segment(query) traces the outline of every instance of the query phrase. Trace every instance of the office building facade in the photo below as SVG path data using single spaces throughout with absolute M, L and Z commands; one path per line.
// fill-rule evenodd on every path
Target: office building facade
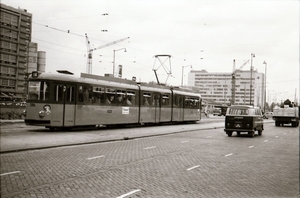
M 204 100 L 211 100 L 223 105 L 242 104 L 258 106 L 262 107 L 264 103 L 265 88 L 264 75 L 263 73 L 258 73 L 256 69 L 252 71 L 252 90 L 250 94 L 251 77 L 251 72 L 242 70 L 236 70 L 235 75 L 235 87 L 233 81 L 232 73 L 212 72 L 208 72 L 205 70 L 191 70 L 188 76 L 188 86 L 195 87 L 199 89 L 201 95 Z M 235 89 L 235 93 L 234 95 L 232 89 L 234 85 Z M 250 95 L 251 95 L 252 100 L 250 104 Z M 232 101 L 234 97 L 234 102 Z
M 0 3 L 1 18 L 0 19 L 1 36 L 0 45 L 0 84 L 0 98 L 1 104 L 6 101 L 23 101 L 26 97 L 26 78 L 31 71 L 38 70 L 38 62 L 41 66 L 41 71 L 45 71 L 45 52 L 37 52 L 37 44 L 31 43 L 32 31 L 32 14 L 27 12 L 27 10 L 18 8 L 14 8 Z M 42 58 L 38 58 L 40 54 Z

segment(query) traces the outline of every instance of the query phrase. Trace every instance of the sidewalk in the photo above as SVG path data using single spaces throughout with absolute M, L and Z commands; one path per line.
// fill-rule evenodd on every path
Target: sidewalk
M 223 133 L 224 123 L 224 117 L 213 116 L 208 118 L 204 118 L 196 124 L 186 124 L 161 126 L 116 128 L 106 129 L 108 128 L 101 128 L 94 130 L 62 131 L 64 132 L 57 131 L 51 132 L 50 130 L 43 127 L 31 129 L 30 128 L 26 129 L 26 125 L 22 121 L 6 122 L 4 121 L 0 123 L 7 123 L 13 127 L 17 127 L 21 130 L 7 128 L 7 130 L 1 130 L 1 148 L 0 153 L 4 153 L 37 149 L 41 149 L 75 145 L 89 144 L 94 143 L 118 141 L 124 140 L 141 138 L 145 137 L 156 136 L 201 130 L 212 129 L 220 129 L 220 133 Z M 266 120 L 265 122 L 273 122 L 273 120 Z

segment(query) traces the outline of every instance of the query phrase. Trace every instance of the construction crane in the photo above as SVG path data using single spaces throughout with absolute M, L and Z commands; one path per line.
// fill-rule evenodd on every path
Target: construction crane
M 235 103 L 235 95 L 236 79 L 236 71 L 239 70 L 240 70 L 250 61 L 248 60 L 241 65 L 238 69 L 235 69 L 235 58 L 233 61 L 233 65 L 232 80 L 232 92 L 231 92 L 232 94 L 231 105 L 234 105 Z
M 87 65 L 86 72 L 89 74 L 93 73 L 92 72 L 92 52 L 99 49 L 107 47 L 111 45 L 113 45 L 123 41 L 129 39 L 130 37 L 123 38 L 106 44 L 98 47 L 97 48 L 93 48 L 92 49 L 91 44 L 87 35 L 87 33 L 85 33 L 86 38 L 87 50 L 88 55 L 87 58 Z

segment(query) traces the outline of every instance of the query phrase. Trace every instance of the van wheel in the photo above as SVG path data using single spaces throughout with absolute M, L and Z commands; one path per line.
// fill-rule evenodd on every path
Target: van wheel
M 252 137 L 256 136 L 255 135 L 255 132 L 254 131 L 247 133 Z
M 232 132 L 227 132 L 228 137 L 231 137 L 232 136 Z

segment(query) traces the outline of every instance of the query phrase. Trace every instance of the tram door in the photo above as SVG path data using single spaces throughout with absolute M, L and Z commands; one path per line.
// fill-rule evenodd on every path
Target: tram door
M 155 118 L 154 116 L 155 123 L 156 122 L 160 122 L 161 110 L 161 97 L 160 93 L 154 93 L 153 96 L 154 113 Z
M 184 96 L 178 95 L 179 102 L 178 106 L 179 110 L 179 121 L 184 121 Z
M 75 85 L 65 84 L 60 84 L 56 83 L 54 87 L 55 87 L 55 94 L 54 99 L 56 103 L 52 110 L 54 114 L 53 114 L 55 118 L 52 118 L 52 120 L 55 119 L 56 123 L 57 121 L 58 126 L 69 127 L 74 126 L 75 122 L 75 87 L 76 89 Z

